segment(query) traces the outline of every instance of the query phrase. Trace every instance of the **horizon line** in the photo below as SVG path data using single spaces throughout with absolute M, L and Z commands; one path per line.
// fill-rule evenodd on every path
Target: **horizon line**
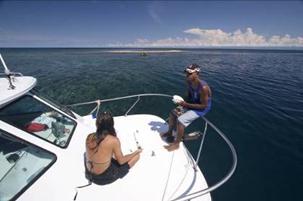
M 14 49 L 12 48 L 18 49 L 16 48 L 23 49 L 28 49 L 26 48 L 33 49 L 37 48 L 54 49 L 74 49 L 124 49 L 237 49 L 241 49 L 246 50 L 244 49 L 250 50 L 248 49 L 256 50 L 260 49 L 263 50 L 267 50 L 265 49 L 272 50 L 303 50 L 303 46 L 291 46 L 293 47 L 287 46 L 213 46 L 193 47 L 166 47 L 162 46 L 156 47 L 128 47 L 123 46 L 111 47 L 102 46 L 98 47 L 88 46 L 73 46 L 75 47 L 69 46 L 40 46 L 42 47 L 36 46 L 29 47 L 23 46 L 10 46 L 8 47 L 0 47 L 0 49 Z

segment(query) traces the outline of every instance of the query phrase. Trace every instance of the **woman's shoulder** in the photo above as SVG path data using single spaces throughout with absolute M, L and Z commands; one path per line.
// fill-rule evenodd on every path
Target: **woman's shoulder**
M 92 133 L 88 135 L 86 139 L 86 145 L 90 148 L 95 148 L 97 144 L 96 139 L 97 139 L 95 133 Z
M 96 133 L 91 133 L 87 135 L 86 141 L 95 141 L 96 139 Z
M 104 140 L 105 140 L 109 143 L 113 143 L 119 140 L 118 139 L 118 138 L 112 135 L 107 135 Z

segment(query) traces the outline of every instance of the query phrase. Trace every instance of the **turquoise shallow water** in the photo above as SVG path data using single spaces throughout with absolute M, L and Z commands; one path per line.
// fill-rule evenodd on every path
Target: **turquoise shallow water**
M 127 95 L 143 93 L 160 93 L 184 95 L 186 90 L 184 77 L 182 70 L 187 64 L 195 62 L 202 66 L 202 76 L 211 86 L 213 93 L 213 107 L 207 118 L 223 131 L 235 146 L 238 154 L 238 167 L 232 178 L 224 186 L 212 193 L 213 200 L 218 201 L 222 200 L 271 201 L 287 200 L 296 201 L 302 200 L 303 162 L 303 51 L 253 50 L 184 50 L 177 52 L 148 53 L 146 57 L 136 53 L 113 53 L 105 49 L 0 49 L 2 54 L 11 70 L 38 78 L 38 86 L 40 93 L 63 104 L 68 104 Z M 230 165 L 230 156 L 227 148 L 214 132 L 210 132 L 207 136 L 203 154 L 199 165 L 203 170 L 210 185 L 214 183 L 227 172 Z M 170 100 L 151 98 L 142 100 L 132 113 L 153 113 L 165 118 L 174 105 Z M 125 101 L 120 103 L 104 104 L 104 109 L 109 110 L 118 115 L 124 113 L 133 101 Z M 194 156 L 200 144 L 188 141 L 187 145 Z M 187 131 L 194 130 L 201 128 L 201 122 L 196 121 Z M 83 108 L 79 113 L 87 112 L 90 108 Z

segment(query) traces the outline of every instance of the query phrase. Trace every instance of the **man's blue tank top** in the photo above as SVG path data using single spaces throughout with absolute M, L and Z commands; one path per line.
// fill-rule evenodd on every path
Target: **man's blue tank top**
M 196 104 L 200 104 L 200 96 L 201 90 L 204 86 L 208 86 L 208 85 L 205 81 L 201 80 L 200 83 L 197 88 L 194 89 L 190 84 L 189 87 L 189 93 L 190 97 L 189 98 L 191 99 L 192 103 Z M 211 98 L 209 95 L 207 107 L 203 109 L 199 110 L 192 110 L 200 116 L 204 116 L 211 108 Z

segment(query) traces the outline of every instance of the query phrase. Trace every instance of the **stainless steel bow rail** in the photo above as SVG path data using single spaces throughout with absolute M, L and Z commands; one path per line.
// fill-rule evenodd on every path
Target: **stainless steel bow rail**
M 9 89 L 15 89 L 15 86 L 13 85 L 14 77 L 17 76 L 24 76 L 21 73 L 17 72 L 11 72 L 6 65 L 6 64 L 1 54 L 0 55 L 0 60 L 2 64 L 2 65 L 4 68 L 4 73 L 0 73 L 0 75 L 4 75 L 8 78 L 9 84 Z
M 204 131 L 202 136 L 200 145 L 198 153 L 196 158 L 194 162 L 194 167 L 192 167 L 196 170 L 197 165 L 198 165 L 203 147 L 205 137 L 207 132 L 208 126 L 208 125 L 225 141 L 229 148 L 232 155 L 233 162 L 229 170 L 225 176 L 219 181 L 213 185 L 205 189 L 200 190 L 190 194 L 184 195 L 173 200 L 171 201 L 180 201 L 189 200 L 203 195 L 211 192 L 223 185 L 224 183 L 228 181 L 235 171 L 237 164 L 237 156 L 236 151 L 234 147 L 230 141 L 225 135 L 222 131 L 221 131 L 212 123 L 207 119 L 204 117 L 202 117 L 203 121 L 205 122 Z M 98 114 L 101 103 L 109 102 L 114 101 L 125 99 L 133 98 L 137 98 L 130 108 L 126 111 L 124 115 L 127 116 L 130 111 L 134 108 L 136 104 L 140 101 L 141 97 L 153 96 L 164 97 L 172 98 L 172 96 L 171 95 L 163 94 L 152 93 L 148 93 L 146 94 L 142 94 L 132 95 L 120 97 L 101 100 L 97 100 L 88 102 L 80 103 L 69 105 L 67 106 L 81 106 L 85 105 L 96 104 L 96 107 L 89 113 L 91 114 L 95 112 Z

